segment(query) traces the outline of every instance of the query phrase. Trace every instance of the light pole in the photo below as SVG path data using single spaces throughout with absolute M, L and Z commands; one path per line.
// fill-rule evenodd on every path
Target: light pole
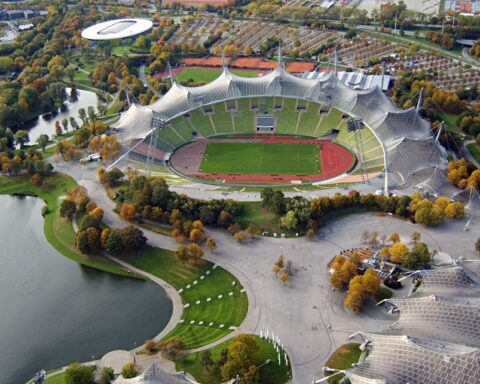
M 365 127 L 362 120 L 358 118 L 350 118 L 347 122 L 347 131 L 355 135 L 357 151 L 358 151 L 360 158 L 360 166 L 362 170 L 362 182 L 368 181 L 368 178 L 364 162 L 365 153 L 364 152 L 363 143 L 361 139 L 361 135 L 360 131 Z

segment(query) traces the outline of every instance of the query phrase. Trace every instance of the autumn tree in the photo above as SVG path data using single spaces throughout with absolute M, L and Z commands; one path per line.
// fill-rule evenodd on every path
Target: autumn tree
M 119 212 L 121 217 L 126 220 L 129 221 L 134 219 L 136 215 L 136 209 L 134 205 L 133 204 L 123 203 L 120 208 L 120 210 Z
M 396 243 L 389 249 L 390 259 L 392 262 L 400 264 L 403 260 L 408 251 L 409 251 L 407 246 L 403 243 L 402 242 L 398 242 Z
M 208 238 L 206 243 L 206 247 L 209 249 L 212 254 L 214 254 L 217 248 L 217 244 L 214 238 Z
M 415 243 L 417 243 L 421 238 L 421 233 L 417 231 L 413 231 L 415 232 L 412 232 L 411 236 L 411 240 Z
M 398 232 L 394 232 L 390 235 L 389 240 L 393 243 L 401 242 L 400 241 L 400 236 Z
M 282 272 L 280 276 L 280 279 L 284 285 L 285 285 L 288 280 L 289 280 L 289 276 L 288 273 L 284 272 Z

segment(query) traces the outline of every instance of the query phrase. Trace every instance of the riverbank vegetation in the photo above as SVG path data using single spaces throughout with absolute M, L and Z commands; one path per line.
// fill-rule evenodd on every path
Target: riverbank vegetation
M 132 277 L 139 277 L 127 271 L 114 262 L 104 257 L 82 255 L 75 246 L 75 233 L 70 219 L 60 217 L 60 208 L 61 202 L 67 191 L 76 187 L 76 182 L 69 176 L 58 173 L 52 173 L 49 184 L 36 185 L 32 183 L 30 176 L 22 175 L 21 176 L 9 177 L 0 176 L 0 194 L 24 194 L 37 196 L 46 202 L 47 209 L 44 213 L 44 230 L 46 238 L 51 245 L 59 252 L 65 256 L 83 265 L 116 274 Z
M 181 340 L 183 349 L 189 349 L 206 345 L 230 333 L 241 324 L 247 313 L 248 307 L 248 299 L 240 282 L 230 273 L 206 260 L 201 259 L 195 262 L 184 263 L 176 258 L 175 252 L 152 247 L 148 247 L 134 254 L 121 255 L 121 258 L 130 264 L 162 279 L 177 289 L 182 299 L 184 309 L 181 321 L 163 340 L 177 338 Z M 152 345 L 151 351 L 155 352 L 156 346 Z

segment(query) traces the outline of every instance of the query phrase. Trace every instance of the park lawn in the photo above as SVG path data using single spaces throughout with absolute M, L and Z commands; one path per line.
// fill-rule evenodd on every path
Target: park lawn
M 456 120 L 457 116 L 452 114 L 448 114 L 443 112 L 439 112 L 439 116 L 441 120 L 442 120 L 446 123 L 447 127 L 447 129 L 453 132 L 461 134 L 461 133 L 456 123 Z
M 282 361 L 282 365 L 278 365 L 278 354 L 272 344 L 268 341 L 255 336 L 257 342 L 260 347 L 255 356 L 255 364 L 258 366 L 268 360 L 272 360 L 269 364 L 265 365 L 260 368 L 260 382 L 263 384 L 281 384 L 287 382 L 291 377 L 291 373 L 290 368 L 285 365 L 284 354 L 281 355 Z M 201 353 L 197 352 L 186 356 L 184 359 L 175 361 L 177 371 L 185 371 L 191 374 L 198 382 L 214 384 L 223 382 L 203 368 L 201 364 Z M 231 339 L 212 348 L 211 351 L 213 360 L 217 360 L 222 349 L 228 348 Z
M 208 143 L 200 168 L 201 173 L 256 174 L 318 174 L 321 170 L 319 145 L 313 144 L 281 144 L 249 143 Z
M 65 377 L 65 373 L 61 373 L 61 374 L 56 375 L 46 379 L 45 382 L 45 384 L 66 384 Z
M 211 262 L 203 260 L 196 265 L 188 264 L 184 265 L 176 260 L 174 252 L 162 249 L 149 247 L 133 255 L 122 256 L 125 261 L 160 278 L 173 286 L 178 290 L 184 305 L 189 304 L 184 310 L 182 317 L 183 322 L 178 324 L 165 338 L 178 337 L 182 339 L 186 350 L 206 345 L 228 334 L 232 331 L 229 327 L 236 327 L 241 324 L 248 311 L 248 299 L 241 284 L 232 274 L 220 267 L 215 268 Z M 198 323 L 203 320 L 203 324 Z M 208 303 L 207 298 L 211 299 Z
M 277 214 L 267 209 L 262 207 L 262 203 L 259 201 L 251 201 L 246 202 L 241 202 L 242 210 L 240 216 L 235 218 L 245 229 L 251 224 L 253 224 L 259 228 L 261 232 L 267 232 L 271 234 L 276 233 L 283 233 L 292 234 L 295 232 L 280 228 L 279 223 L 280 215 Z
M 65 256 L 83 265 L 119 275 L 131 277 L 140 277 L 127 271 L 117 264 L 109 259 L 99 256 L 92 256 L 82 255 L 75 246 L 75 235 L 71 221 L 60 217 L 59 212 L 60 205 L 63 197 L 69 189 L 76 187 L 76 183 L 73 178 L 67 175 L 58 173 L 54 173 L 52 176 L 54 186 L 49 189 L 45 190 L 40 187 L 32 185 L 29 176 L 19 176 L 10 178 L 4 177 L 0 177 L 0 194 L 14 194 L 29 193 L 34 194 L 46 202 L 49 212 L 45 215 L 44 224 L 44 231 L 47 241 L 59 252 Z
M 342 370 L 346 369 L 351 368 L 353 363 L 357 363 L 359 360 L 361 354 L 361 350 L 359 348 L 360 344 L 356 343 L 348 343 L 341 346 L 330 356 L 325 365 L 325 366 L 333 369 Z M 333 377 L 328 380 L 328 383 L 333 384 L 341 383 L 340 382 L 345 375 L 341 374 Z M 329 376 L 332 374 L 327 372 L 326 375 Z
M 176 80 L 179 82 L 186 82 L 192 80 L 195 82 L 210 82 L 214 80 L 219 77 L 223 70 L 217 69 L 198 69 L 186 68 L 176 75 Z M 230 71 L 236 75 L 246 77 L 255 77 L 259 76 L 259 73 L 254 71 Z

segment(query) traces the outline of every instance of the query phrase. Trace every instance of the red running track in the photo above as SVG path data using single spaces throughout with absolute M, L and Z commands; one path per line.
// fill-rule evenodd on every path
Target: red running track
M 316 144 L 320 146 L 321 170 L 321 174 L 299 175 L 263 174 L 209 174 L 193 172 L 187 175 L 202 179 L 217 180 L 221 180 L 226 183 L 235 184 L 285 184 L 295 182 L 312 182 L 324 180 L 336 177 L 349 171 L 354 163 L 354 156 L 345 148 L 329 140 L 309 139 L 290 139 L 283 136 L 273 136 L 270 138 L 260 139 L 253 136 L 254 140 L 262 143 L 277 144 Z M 196 156 L 192 151 L 188 151 L 190 156 Z M 203 157 L 203 153 L 199 153 L 199 156 Z M 209 142 L 205 139 L 205 145 Z M 226 142 L 231 140 L 225 140 Z

